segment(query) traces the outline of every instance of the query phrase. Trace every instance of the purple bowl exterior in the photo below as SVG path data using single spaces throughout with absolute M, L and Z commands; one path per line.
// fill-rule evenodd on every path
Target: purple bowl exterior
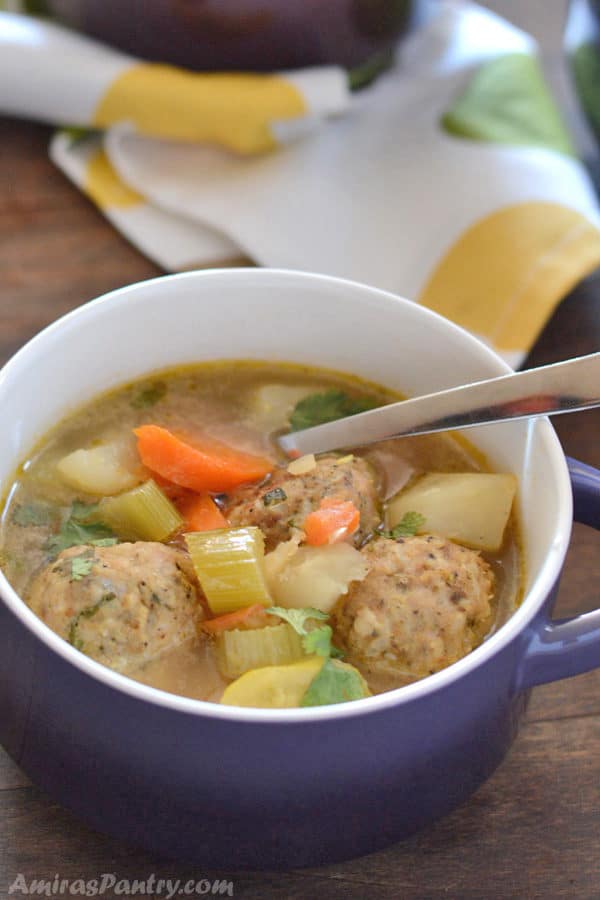
M 197 0 L 102 0 L 49 0 L 49 9 L 66 23 L 138 57 L 201 70 L 275 70 L 325 64 L 337 64 L 348 67 L 359 66 L 375 54 L 392 48 L 398 37 L 412 26 L 414 9 L 422 0 L 304 0 Z
M 528 693 L 518 691 L 514 676 L 524 650 L 525 636 L 521 634 L 482 666 L 444 688 L 395 708 L 331 721 L 276 724 L 238 722 L 190 714 L 141 702 L 83 674 L 42 644 L 4 607 L 0 607 L 0 632 L 4 646 L 0 658 L 0 738 L 11 755 L 37 785 L 95 829 L 160 854 L 218 868 L 286 868 L 331 863 L 375 851 L 423 827 L 465 801 L 501 762 L 516 734 Z
M 536 618 L 526 630 L 529 640 L 519 667 L 518 677 L 519 683 L 524 690 L 538 684 L 573 676 L 600 666 L 600 608 L 588 613 L 565 620 L 551 620 L 549 616 Z M 574 520 L 600 530 L 600 471 L 571 458 L 567 458 L 573 493 L 573 504 Z
M 574 506 L 574 520 L 600 530 L 600 471 L 577 460 L 567 457 L 567 461 L 573 488 Z
M 437 690 L 386 709 L 337 719 L 289 723 L 243 722 L 184 712 L 137 699 L 83 673 L 42 643 L 4 604 L 0 604 L 0 742 L 34 782 L 93 828 L 162 855 L 219 868 L 281 869 L 335 862 L 375 851 L 425 826 L 465 801 L 496 769 L 515 738 L 532 684 L 568 676 L 600 664 L 600 611 L 559 624 L 549 621 L 557 584 L 531 622 L 508 643 L 476 667 Z M 597 526 L 600 503 L 600 473 L 571 460 L 576 514 Z

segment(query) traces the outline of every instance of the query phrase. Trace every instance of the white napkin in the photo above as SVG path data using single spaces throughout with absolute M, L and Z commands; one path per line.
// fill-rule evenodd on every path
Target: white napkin
M 477 79 L 491 62 L 536 55 L 534 40 L 494 14 L 466 1 L 444 0 L 427 26 L 400 46 L 397 65 L 370 88 L 354 96 L 349 110 L 311 134 L 261 157 L 245 158 L 215 147 L 158 140 L 136 134 L 126 122 L 78 142 L 63 132 L 52 141 L 52 158 L 90 194 L 129 239 L 168 270 L 217 263 L 242 254 L 258 264 L 323 272 L 373 284 L 424 303 L 478 334 L 515 365 L 520 362 L 558 300 L 583 276 L 600 264 L 600 218 L 591 185 L 581 164 L 560 145 L 551 148 L 526 121 L 516 124 L 525 130 L 506 141 L 477 135 L 475 139 L 446 131 L 441 122 L 467 91 L 481 93 Z M 491 118 L 504 128 L 502 99 L 492 94 Z M 522 90 L 534 90 L 526 80 Z

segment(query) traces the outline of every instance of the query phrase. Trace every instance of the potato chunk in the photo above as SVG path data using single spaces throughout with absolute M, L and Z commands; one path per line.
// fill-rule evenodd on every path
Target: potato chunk
M 348 543 L 341 543 L 316 547 L 298 547 L 298 539 L 294 538 L 282 544 L 265 557 L 265 572 L 270 591 L 276 604 L 288 608 L 301 608 L 312 607 L 327 613 L 331 611 L 339 598 L 347 592 L 351 583 L 366 578 L 368 567 L 361 553 Z
M 296 404 L 305 397 L 322 389 L 318 386 L 309 384 L 303 385 L 296 385 L 273 383 L 260 386 L 253 394 L 250 401 L 250 407 L 258 424 L 267 431 L 271 431 L 285 427 L 288 423 L 288 419 Z
M 134 487 L 142 480 L 140 462 L 136 459 L 134 450 L 130 444 L 123 441 L 112 441 L 86 449 L 78 449 L 62 458 L 57 464 L 57 470 L 62 479 L 73 489 L 102 496 L 116 494 Z
M 473 548 L 496 552 L 502 544 L 504 532 L 516 493 L 517 481 L 513 474 L 472 473 L 431 473 L 422 477 L 412 486 L 400 492 L 389 504 L 387 512 L 387 524 L 390 529 L 400 522 L 407 512 L 414 511 L 421 514 L 425 520 L 422 526 L 418 529 L 419 533 L 433 533 Z

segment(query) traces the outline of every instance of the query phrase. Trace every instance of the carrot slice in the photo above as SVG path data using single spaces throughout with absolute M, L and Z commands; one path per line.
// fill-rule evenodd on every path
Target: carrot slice
M 265 611 L 261 604 L 255 604 L 202 622 L 201 628 L 210 634 L 216 634 L 229 629 L 261 627 L 268 624 L 271 618 Z
M 172 502 L 178 506 L 180 502 L 198 495 L 188 489 L 164 478 L 156 472 L 151 472 L 151 476 L 155 482 Z
M 209 493 L 197 494 L 188 493 L 176 502 L 177 509 L 185 521 L 185 530 L 199 532 L 228 527 L 227 520 Z
M 309 545 L 315 546 L 336 543 L 344 540 L 356 531 L 360 523 L 360 512 L 352 502 L 331 497 L 327 497 L 321 500 L 319 509 L 308 514 L 303 522 L 303 529 L 306 535 L 306 540 Z
M 133 430 L 138 440 L 138 450 L 142 461 L 146 467 L 169 481 L 200 493 L 207 491 L 219 492 L 228 490 L 240 484 L 261 479 L 275 467 L 269 460 L 242 452 L 215 440 L 205 437 L 181 438 L 164 428 L 154 425 L 144 425 Z

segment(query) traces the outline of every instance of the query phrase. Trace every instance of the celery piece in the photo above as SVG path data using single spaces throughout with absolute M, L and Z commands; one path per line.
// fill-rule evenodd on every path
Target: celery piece
M 211 610 L 216 615 L 234 611 L 253 604 L 272 605 L 263 569 L 264 549 L 264 536 L 258 527 L 238 527 L 186 534 L 185 538 L 196 573 Z
M 218 667 L 225 678 L 235 679 L 251 669 L 267 666 L 287 664 L 301 659 L 304 655 L 301 638 L 289 624 L 283 623 L 279 625 L 244 630 L 232 629 L 218 634 L 216 638 L 216 651 Z
M 117 496 L 103 498 L 98 505 L 98 516 L 124 539 L 137 540 L 164 541 L 183 525 L 183 520 L 174 506 L 152 479 L 135 488 Z

